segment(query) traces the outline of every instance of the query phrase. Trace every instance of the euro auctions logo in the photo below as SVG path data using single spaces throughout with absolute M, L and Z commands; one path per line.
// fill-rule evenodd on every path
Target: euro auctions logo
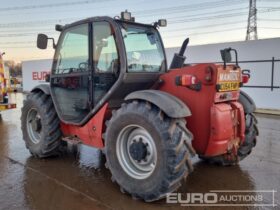
M 39 72 L 35 71 L 33 72 L 32 73 L 32 80 L 41 81 L 45 81 L 47 73 L 48 75 L 49 73 L 49 71 L 43 71 Z
M 275 199 L 275 194 L 278 191 L 272 190 L 261 190 L 257 191 L 249 190 L 212 190 L 206 193 L 171 193 L 167 195 L 166 199 L 166 203 L 171 204 L 179 204 L 182 206 L 225 206 L 223 207 L 230 206 L 251 206 L 258 207 L 256 206 L 263 207 L 276 207 L 277 205 Z
M 217 193 L 184 193 L 186 194 L 178 193 L 170 193 L 166 198 L 166 202 L 169 203 L 180 203 L 181 205 L 192 204 L 214 204 L 218 203 L 218 197 Z

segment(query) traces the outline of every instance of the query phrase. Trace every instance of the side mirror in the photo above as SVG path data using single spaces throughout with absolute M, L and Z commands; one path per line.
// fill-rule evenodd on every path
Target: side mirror
M 237 50 L 229 47 L 230 48 L 226 48 L 222 50 L 220 50 L 223 62 L 224 62 L 224 70 L 226 67 L 226 63 L 230 63 L 232 61 L 231 52 L 232 51 L 234 51 L 235 55 L 235 59 L 236 67 L 237 68 L 239 67 L 238 60 L 238 55 Z
M 225 48 L 227 49 L 220 50 L 222 59 L 225 63 L 228 63 L 232 61 L 231 52 L 231 48 Z
M 44 34 L 38 34 L 37 39 L 37 47 L 40 49 L 46 49 L 48 44 L 48 36 Z

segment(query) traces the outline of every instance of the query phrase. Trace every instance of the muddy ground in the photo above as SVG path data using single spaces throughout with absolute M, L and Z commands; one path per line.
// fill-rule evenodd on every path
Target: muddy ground
M 166 204 L 165 199 L 154 203 L 145 203 L 141 201 L 133 200 L 129 195 L 121 193 L 117 184 L 112 183 L 110 177 L 110 172 L 104 168 L 104 161 L 98 150 L 93 149 L 83 146 L 77 148 L 68 146 L 68 152 L 62 157 L 39 160 L 32 157 L 26 149 L 22 137 L 20 126 L 20 109 L 22 105 L 23 94 L 12 94 L 12 98 L 18 102 L 18 109 L 2 112 L 2 118 L 0 122 L 0 209 L 6 210 L 15 209 L 56 209 L 77 209 L 81 210 L 86 209 L 125 209 L 129 210 L 156 209 L 188 209 L 192 207 L 182 207 L 178 204 Z M 188 178 L 181 188 L 179 192 L 188 193 L 208 192 L 211 190 L 242 190 L 251 191 L 276 190 L 274 203 L 278 205 L 274 208 L 279 208 L 280 201 L 279 197 L 280 183 L 280 116 L 264 115 L 258 115 L 260 135 L 258 139 L 258 143 L 251 155 L 236 166 L 230 167 L 221 167 L 214 165 L 209 165 L 195 158 L 194 161 L 195 170 Z M 268 206 L 264 207 L 239 207 L 235 206 L 227 207 L 225 209 L 271 209 L 272 197 L 271 193 L 263 192 L 263 202 L 255 204 L 264 204 Z M 209 207 L 198 207 L 202 209 L 209 209 Z M 223 210 L 225 207 L 218 207 Z

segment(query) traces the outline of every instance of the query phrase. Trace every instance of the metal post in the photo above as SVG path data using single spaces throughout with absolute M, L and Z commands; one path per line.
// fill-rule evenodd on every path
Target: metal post
M 257 28 L 257 11 L 256 0 L 249 0 L 249 11 L 247 27 L 246 40 L 256 40 L 258 39 Z
M 273 91 L 274 85 L 274 65 L 275 59 L 276 58 L 272 57 L 272 66 L 271 79 L 271 91 Z

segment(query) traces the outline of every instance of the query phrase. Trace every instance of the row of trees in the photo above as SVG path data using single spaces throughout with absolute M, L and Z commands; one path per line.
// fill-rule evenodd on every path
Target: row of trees
M 17 63 L 14 61 L 4 61 L 5 67 L 6 65 L 8 69 L 9 68 L 11 78 L 12 77 L 22 77 L 22 65 L 21 63 Z

